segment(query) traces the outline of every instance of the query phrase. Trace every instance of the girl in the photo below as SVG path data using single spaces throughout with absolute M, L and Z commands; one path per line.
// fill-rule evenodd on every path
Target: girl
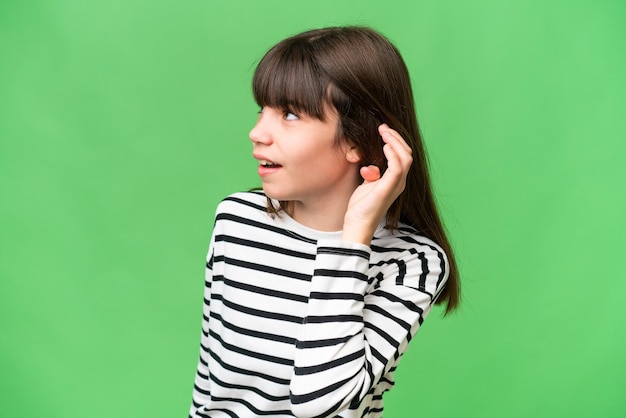
M 397 49 L 379 33 L 363 27 L 340 27 L 309 31 L 284 40 L 268 51 L 256 69 L 253 80 L 253 94 L 261 109 L 258 120 L 250 135 L 264 191 L 236 193 L 219 203 L 208 256 L 200 355 L 190 417 L 381 417 L 383 409 L 382 394 L 393 386 L 393 374 L 404 351 L 434 303 L 446 303 L 446 313 L 456 308 L 459 298 L 459 285 L 453 255 L 435 207 L 407 69 Z

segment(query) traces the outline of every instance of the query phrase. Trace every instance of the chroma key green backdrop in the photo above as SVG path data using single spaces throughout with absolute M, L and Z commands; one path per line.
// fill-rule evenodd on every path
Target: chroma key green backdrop
M 4 0 L 0 4 L 0 416 L 68 418 L 184 417 L 188 410 L 199 345 L 204 263 L 217 202 L 227 194 L 259 185 L 247 135 L 257 116 L 249 88 L 253 68 L 266 49 L 286 36 L 314 27 L 344 24 L 367 24 L 385 33 L 404 54 L 413 79 L 419 118 L 428 148 L 438 197 L 462 268 L 464 303 L 456 315 L 443 319 L 438 308 L 417 335 L 397 374 L 397 386 L 387 396 L 385 417 L 626 417 L 626 238 L 626 159 L 626 4 L 622 1 L 463 0 L 455 1 L 284 1 Z

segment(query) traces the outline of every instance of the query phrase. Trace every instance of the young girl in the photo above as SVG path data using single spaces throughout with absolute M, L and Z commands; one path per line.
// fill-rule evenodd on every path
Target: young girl
M 397 49 L 380 34 L 366 27 L 341 27 L 309 31 L 286 39 L 272 48 L 259 63 L 253 78 L 253 94 L 261 109 L 257 123 L 250 133 L 263 191 L 234 194 L 222 201 L 218 207 L 208 256 L 200 355 L 190 417 L 381 417 L 383 409 L 383 393 L 393 386 L 393 375 L 400 358 L 434 303 L 446 303 L 446 313 L 458 306 L 459 286 L 453 255 L 435 207 L 407 69 Z

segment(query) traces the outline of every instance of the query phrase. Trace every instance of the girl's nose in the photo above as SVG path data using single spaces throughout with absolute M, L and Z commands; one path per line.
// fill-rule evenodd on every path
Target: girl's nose
M 271 135 L 268 130 L 267 123 L 263 121 L 263 116 L 261 113 L 255 125 L 249 133 L 249 136 L 253 143 L 260 143 L 267 144 L 271 143 Z

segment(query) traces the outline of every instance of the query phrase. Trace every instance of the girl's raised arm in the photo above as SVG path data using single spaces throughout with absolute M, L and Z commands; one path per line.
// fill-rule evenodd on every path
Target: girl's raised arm
M 302 332 L 297 342 L 293 376 L 290 387 L 292 410 L 298 417 L 332 416 L 348 408 L 358 408 L 364 398 L 374 395 L 372 389 L 393 369 L 427 314 L 447 278 L 447 262 L 443 251 L 429 239 L 413 235 L 377 238 L 372 241 L 372 248 L 359 244 L 337 241 L 319 241 L 307 312 L 302 327 Z M 383 404 L 381 399 L 371 399 L 364 404 Z M 383 395 L 379 385 L 376 396 Z M 375 260 L 371 249 L 377 250 Z M 387 390 L 394 383 L 388 381 Z

